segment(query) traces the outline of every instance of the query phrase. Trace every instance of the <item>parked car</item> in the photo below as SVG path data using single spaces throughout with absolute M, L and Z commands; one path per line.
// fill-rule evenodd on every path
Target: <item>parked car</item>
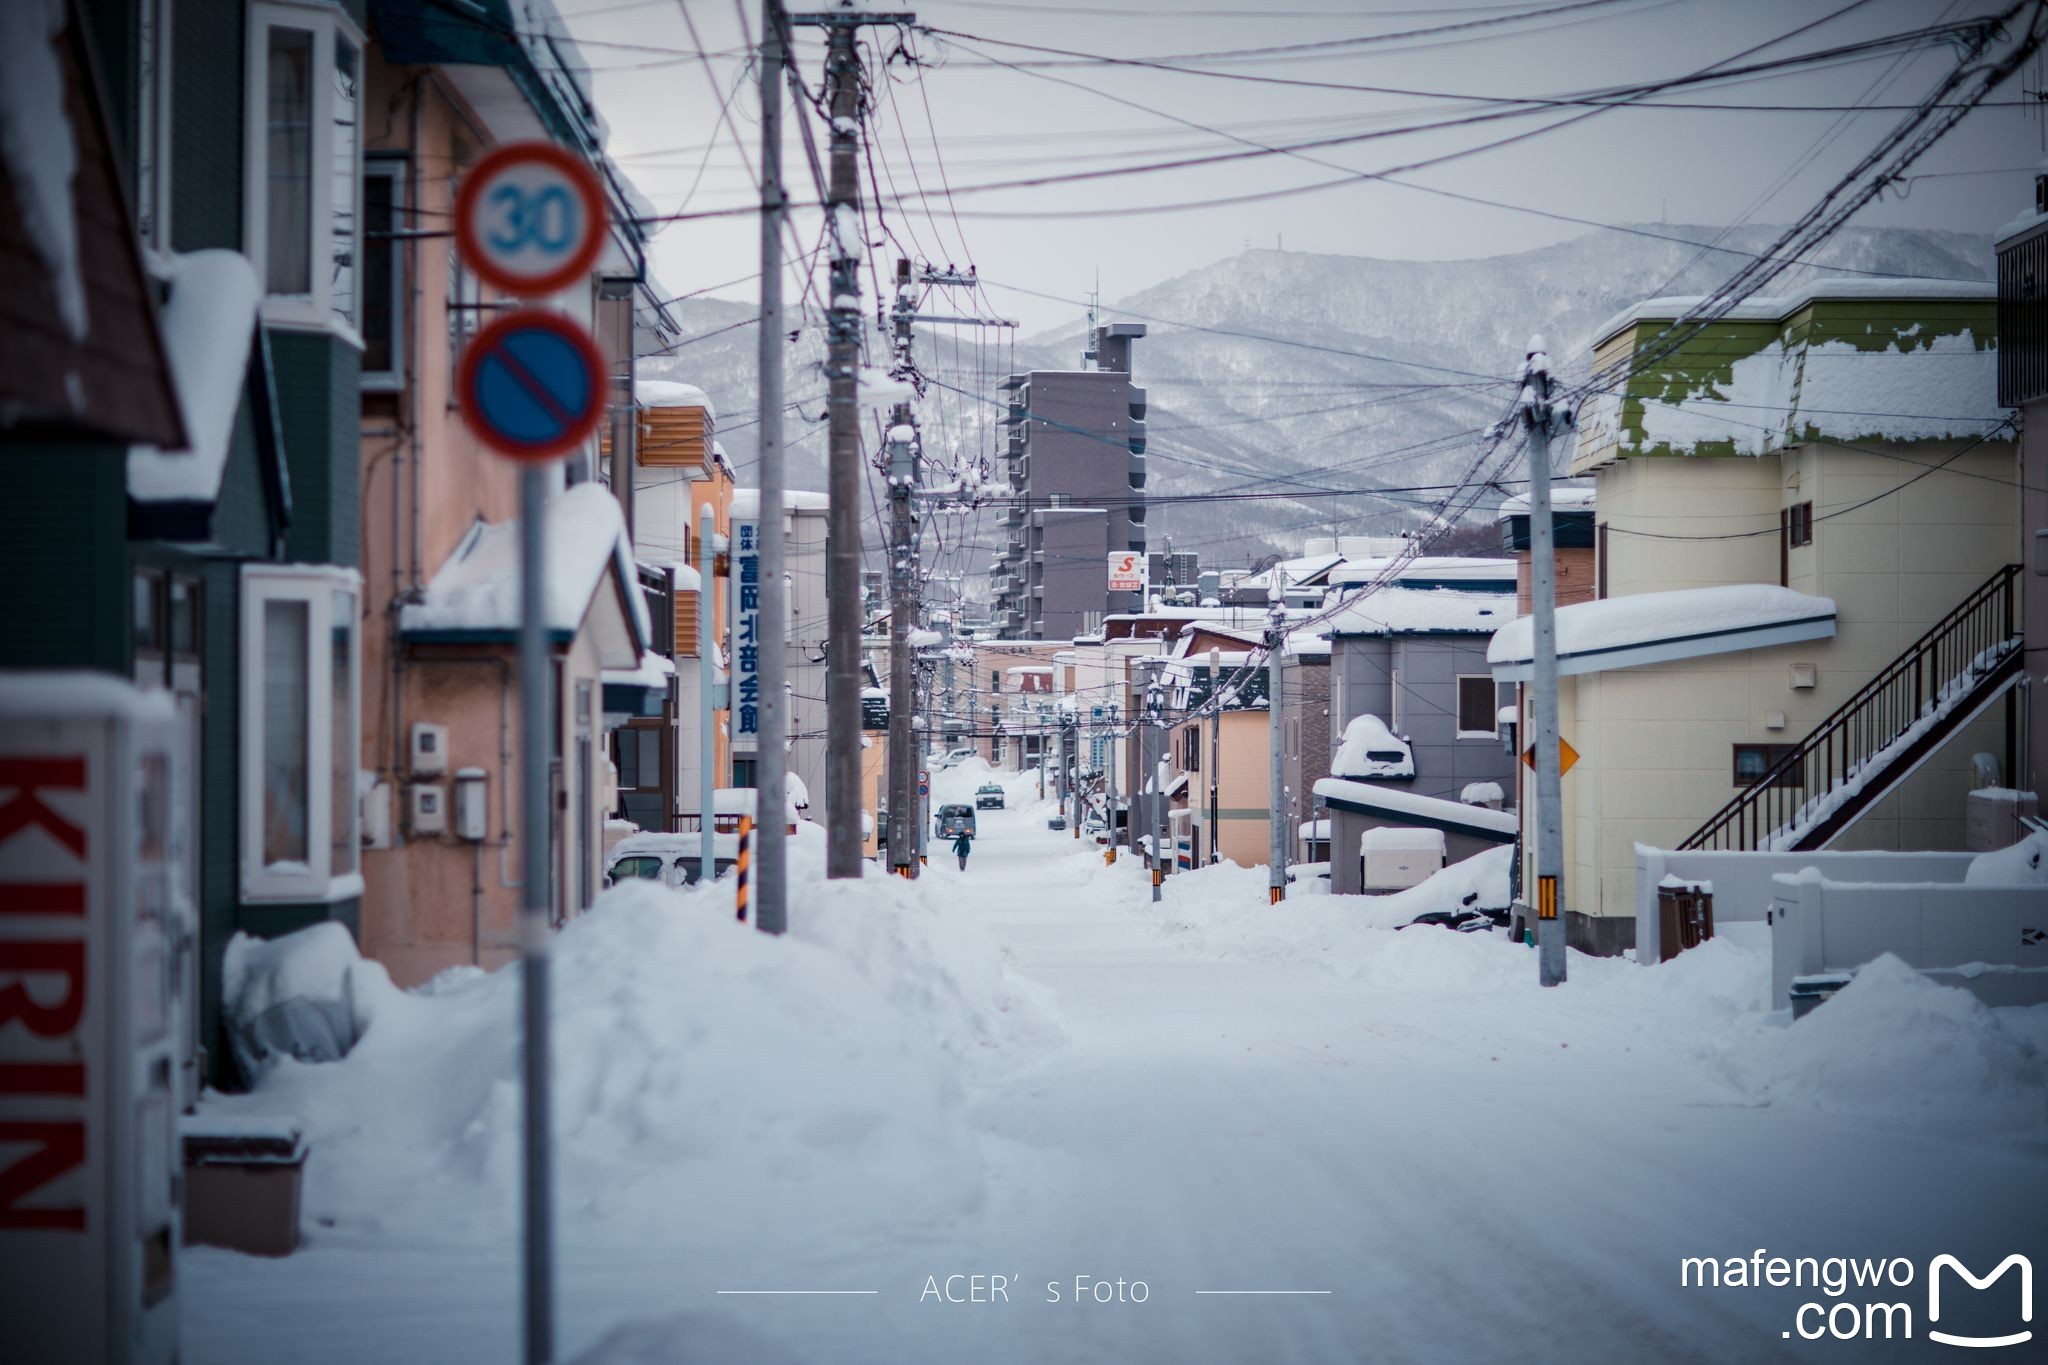
M 976 755 L 976 750 L 971 746 L 960 746 L 952 749 L 933 761 L 933 768 L 940 770 L 948 769 Z
M 941 840 L 950 840 L 965 832 L 970 838 L 977 834 L 975 808 L 966 804 L 955 803 L 939 806 L 935 817 L 935 836 Z
M 995 783 L 987 783 L 977 789 L 975 803 L 976 809 L 1005 809 L 1006 796 L 1003 788 Z
M 701 870 L 701 835 L 694 833 L 663 833 L 641 832 L 624 837 L 607 853 L 605 882 L 608 887 L 632 879 L 655 881 L 664 886 L 680 887 L 697 883 Z M 737 862 L 738 834 L 714 833 L 714 876 L 723 876 Z

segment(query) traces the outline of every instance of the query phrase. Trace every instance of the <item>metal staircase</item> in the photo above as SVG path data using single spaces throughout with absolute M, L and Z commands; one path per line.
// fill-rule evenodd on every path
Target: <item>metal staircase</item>
M 1688 850 L 1805 851 L 1824 848 L 1890 792 L 1954 734 L 2019 680 L 2023 666 L 2018 595 L 2019 566 L 2010 564 L 1993 575 L 1820 724 L 1804 740 L 1678 846 Z

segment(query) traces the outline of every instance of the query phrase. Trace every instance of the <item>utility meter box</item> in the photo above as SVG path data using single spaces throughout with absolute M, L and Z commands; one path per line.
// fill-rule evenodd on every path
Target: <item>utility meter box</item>
M 413 835 L 437 835 L 445 833 L 447 829 L 445 790 L 437 784 L 416 783 L 408 786 L 408 826 Z
M 374 782 L 363 788 L 359 797 L 361 842 L 365 849 L 382 850 L 391 848 L 393 839 L 392 791 L 388 784 L 380 780 Z
M 177 1357 L 180 1219 L 176 1128 L 185 974 L 178 970 L 181 858 L 173 805 L 184 786 L 174 700 L 108 675 L 53 672 L 0 672 L 0 883 L 7 883 L 5 914 L 0 916 L 0 1130 L 0 1319 L 7 1358 L 161 1365 Z
M 440 776 L 447 771 L 448 730 L 446 726 L 423 722 L 412 725 L 410 743 L 410 769 L 417 776 Z
M 477 767 L 458 769 L 454 786 L 455 818 L 455 832 L 460 839 L 479 842 L 487 838 L 487 777 L 484 769 Z

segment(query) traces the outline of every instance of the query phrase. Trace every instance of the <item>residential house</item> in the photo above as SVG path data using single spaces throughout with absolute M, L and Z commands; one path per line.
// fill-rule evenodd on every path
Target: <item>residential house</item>
M 361 947 L 407 985 L 457 964 L 495 967 L 518 955 L 520 781 L 514 718 L 519 714 L 517 552 L 520 467 L 488 450 L 465 425 L 454 378 L 464 347 L 503 300 L 466 268 L 448 235 L 415 226 L 447 223 L 462 174 L 496 144 L 546 139 L 586 159 L 607 187 L 612 226 L 593 270 L 547 304 L 589 328 L 606 360 L 612 421 L 557 467 L 546 518 L 550 647 L 550 904 L 557 923 L 589 906 L 600 886 L 604 819 L 617 806 L 607 730 L 663 703 L 668 678 L 647 653 L 653 625 L 629 538 L 627 480 L 608 490 L 603 453 L 634 430 L 634 346 L 661 310 L 648 280 L 636 196 L 603 158 L 604 128 L 570 63 L 535 46 L 562 41 L 501 0 L 467 10 L 368 0 L 369 41 L 361 57 L 368 122 L 361 194 L 362 395 L 360 496 L 365 605 L 363 675 L 370 696 L 360 751 L 366 829 Z
M 68 191 L 34 207 L 78 225 L 76 258 L 49 260 L 45 241 L 22 232 L 28 205 L 0 203 L 5 471 L 10 524 L 0 560 L 21 585 L 0 657 L 7 666 L 91 668 L 175 694 L 182 733 L 178 815 L 185 901 L 193 910 L 198 1018 L 187 1022 L 218 1084 L 234 1081 L 221 1028 L 221 957 L 234 933 L 276 934 L 330 918 L 355 926 L 361 889 L 354 793 L 362 607 L 358 559 L 356 404 L 364 312 L 357 270 L 363 39 L 360 6 L 221 3 L 173 8 L 166 0 L 98 0 L 71 10 L 50 54 L 60 72 L 49 136 L 71 138 L 79 165 Z
M 1514 616 L 1513 580 L 1495 569 L 1444 570 L 1435 581 L 1481 584 L 1483 592 L 1439 587 L 1388 586 L 1348 601 L 1317 629 L 1327 634 L 1332 718 L 1330 774 L 1311 787 L 1328 812 L 1332 891 L 1345 894 L 1364 890 L 1360 840 L 1367 830 L 1386 826 L 1444 829 L 1451 859 L 1513 839 L 1513 821 L 1497 809 L 1512 786 L 1515 757 L 1501 731 L 1499 714 L 1514 692 L 1496 684 L 1486 657 L 1490 637 Z M 1367 743 L 1368 732 L 1386 737 L 1385 747 Z M 1493 577 L 1451 577 L 1461 571 Z M 1382 756 L 1399 750 L 1399 761 Z
M 1270 753 L 1269 672 L 1240 641 L 1233 651 L 1204 648 L 1158 665 L 1168 685 L 1166 701 L 1171 722 L 1168 739 L 1170 826 L 1175 848 L 1185 847 L 1190 864 L 1226 859 L 1248 866 L 1269 862 L 1271 822 L 1276 808 L 1271 789 Z M 1208 705 L 1220 688 L 1223 701 L 1205 715 L 1189 716 Z M 1142 712 L 1144 694 L 1142 680 L 1137 694 Z M 1144 816 L 1140 813 L 1138 835 L 1144 835 Z M 1142 787 L 1143 765 L 1134 761 Z
M 1978 754 L 2001 775 L 2015 773 L 2019 666 L 2017 454 L 1995 384 L 1997 320 L 1994 287 L 1963 282 L 1820 280 L 1787 297 L 1751 300 L 1708 328 L 1666 337 L 1688 301 L 1661 299 L 1628 310 L 1601 329 L 1593 365 L 1602 396 L 1582 414 L 1571 474 L 1595 479 L 1600 598 L 1558 610 L 1561 732 L 1579 756 L 1563 785 L 1568 931 L 1574 945 L 1614 952 L 1632 941 L 1637 843 L 1659 848 L 1962 848 L 1967 790 L 1980 782 Z M 1525 681 L 1531 645 L 1527 618 L 1499 632 L 1490 655 L 1497 679 Z M 1524 805 L 1525 849 L 1536 812 Z M 1524 898 L 1535 869 L 1523 859 Z
M 2026 713 L 2021 725 L 2027 750 L 2009 781 L 2011 786 L 2039 794 L 2048 780 L 2048 655 L 2042 652 L 2048 641 L 2048 166 L 2034 175 L 2033 207 L 1998 232 L 1998 404 L 2020 411 L 2020 560 L 2026 567 L 2023 593 L 2024 637 L 2033 643 L 2025 660 L 2029 684 L 2022 693 Z

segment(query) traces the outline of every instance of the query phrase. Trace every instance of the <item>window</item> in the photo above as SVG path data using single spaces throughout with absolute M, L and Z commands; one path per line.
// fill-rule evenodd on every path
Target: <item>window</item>
M 1810 500 L 1795 505 L 1788 509 L 1789 543 L 1792 547 L 1810 546 L 1813 541 L 1813 505 Z
M 142 0 L 137 11 L 136 194 L 138 236 L 145 246 L 167 252 L 171 246 L 169 227 L 171 72 L 171 0 Z
M 361 38 L 340 6 L 276 0 L 252 6 L 249 54 L 244 242 L 265 283 L 265 319 L 276 324 L 332 328 L 354 341 L 360 308 L 359 254 Z
M 333 901 L 361 893 L 361 880 L 356 874 L 359 837 L 356 789 L 359 750 L 359 582 L 352 570 L 251 565 L 242 576 L 242 644 L 241 877 L 243 898 L 254 901 Z
M 1792 744 L 1755 743 L 1738 743 L 1733 746 L 1733 784 L 1739 787 L 1749 787 L 1762 779 L 1797 750 L 1799 746 Z M 1802 764 L 1791 762 L 1773 776 L 1770 785 L 1774 787 L 1799 788 L 1802 784 Z
M 400 158 L 380 157 L 366 163 L 363 184 L 363 235 L 361 285 L 362 387 L 368 390 L 393 390 L 402 386 L 405 358 L 404 266 L 398 239 L 393 235 L 404 227 L 404 194 L 406 163 Z
M 657 788 L 660 784 L 660 745 L 661 731 L 653 728 L 625 727 L 616 731 L 618 785 L 622 791 Z
M 1458 675 L 1457 680 L 1457 732 L 1459 738 L 1496 738 L 1498 733 L 1497 722 L 1498 705 L 1496 684 L 1490 675 Z

